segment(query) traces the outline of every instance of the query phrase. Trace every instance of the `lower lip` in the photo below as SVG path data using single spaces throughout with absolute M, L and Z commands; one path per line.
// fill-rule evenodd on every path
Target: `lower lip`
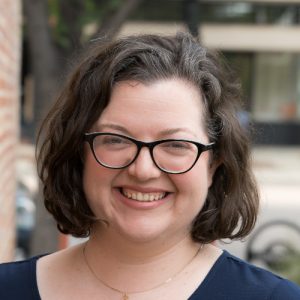
M 133 200 L 126 197 L 121 193 L 119 189 L 116 189 L 117 197 L 121 202 L 127 206 L 131 207 L 131 208 L 144 210 L 153 209 L 165 204 L 165 203 L 169 201 L 170 195 L 171 194 L 167 194 L 163 199 L 152 201 L 145 201 L 145 202 Z

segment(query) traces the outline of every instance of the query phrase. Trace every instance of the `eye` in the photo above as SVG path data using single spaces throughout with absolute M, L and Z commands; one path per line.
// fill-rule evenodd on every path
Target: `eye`
M 128 147 L 133 145 L 133 143 L 125 137 L 118 136 L 112 135 L 100 135 L 96 137 L 94 141 L 94 148 L 99 149 L 104 149 L 108 151 L 125 149 Z
M 101 136 L 101 144 L 106 145 L 116 145 L 126 143 L 126 139 L 122 138 L 123 137 L 113 136 L 108 135 L 106 136 Z
M 175 140 L 173 141 L 171 141 L 165 142 L 159 145 L 161 150 L 170 154 L 179 155 L 183 155 L 188 153 L 191 151 L 193 151 L 194 145 L 188 142 L 187 142 Z
M 188 149 L 190 148 L 189 143 L 182 142 L 176 141 L 170 143 L 170 147 L 180 149 Z

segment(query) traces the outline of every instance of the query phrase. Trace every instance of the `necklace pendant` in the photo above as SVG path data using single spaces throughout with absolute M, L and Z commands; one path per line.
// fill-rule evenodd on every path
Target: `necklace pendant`
M 129 296 L 125 293 L 123 295 L 123 300 L 129 300 Z

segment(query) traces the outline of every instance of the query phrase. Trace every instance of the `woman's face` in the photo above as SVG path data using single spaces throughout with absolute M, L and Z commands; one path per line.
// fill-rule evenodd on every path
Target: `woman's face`
M 125 169 L 114 170 L 103 167 L 96 162 L 90 149 L 86 146 L 85 166 L 83 179 L 84 189 L 89 205 L 96 217 L 106 220 L 111 225 L 105 230 L 136 242 L 141 241 L 161 240 L 165 242 L 172 239 L 180 239 L 185 237 L 189 234 L 192 221 L 203 207 L 209 187 L 212 183 L 213 169 L 210 165 L 209 151 L 203 152 L 195 165 L 189 172 L 182 174 L 167 174 L 158 169 L 153 163 L 148 149 L 144 147 L 135 162 Z M 125 135 L 145 142 L 149 142 L 162 139 L 186 139 L 196 141 L 205 144 L 209 143 L 203 120 L 203 111 L 201 95 L 195 87 L 182 79 L 160 80 L 146 85 L 138 82 L 128 81 L 117 83 L 114 88 L 108 105 L 94 126 L 93 131 L 115 133 Z M 152 201 L 142 201 L 138 199 L 152 199 Z M 101 227 L 100 223 L 91 231 Z

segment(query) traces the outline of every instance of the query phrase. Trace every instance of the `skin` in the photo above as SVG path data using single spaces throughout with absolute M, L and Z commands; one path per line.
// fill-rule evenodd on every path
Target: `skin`
M 105 230 L 106 234 L 110 234 L 133 243 L 144 243 L 160 245 L 168 240 L 170 244 L 176 243 L 186 237 L 189 233 L 191 223 L 203 206 L 207 195 L 208 189 L 212 182 L 213 168 L 210 167 L 209 151 L 202 153 L 198 161 L 192 170 L 184 174 L 167 174 L 159 170 L 152 161 L 148 149 L 143 148 L 136 161 L 126 169 L 113 170 L 100 166 L 95 160 L 90 150 L 86 149 L 86 156 L 83 180 L 84 189 L 89 205 L 96 216 L 107 221 L 109 225 Z M 149 85 L 135 82 L 122 82 L 117 84 L 113 90 L 110 102 L 95 125 L 95 131 L 109 132 L 123 134 L 144 141 L 151 141 L 168 138 L 188 139 L 198 141 L 205 144 L 209 142 L 203 123 L 201 97 L 195 87 L 179 79 L 170 79 L 168 80 L 155 82 Z M 168 196 L 161 201 L 148 203 L 131 200 L 126 202 L 120 190 L 128 189 L 140 192 L 167 192 Z M 94 234 L 101 230 L 101 239 L 103 239 L 103 226 L 98 224 L 93 229 Z
M 131 292 L 130 299 L 187 299 L 199 285 L 222 252 L 212 245 L 206 245 L 197 257 L 191 261 L 200 245 L 190 239 L 190 227 L 195 217 L 203 207 L 216 167 L 211 163 L 209 151 L 202 153 L 192 170 L 183 174 L 167 174 L 161 171 L 154 165 L 148 149 L 143 148 L 135 162 L 125 169 L 113 170 L 101 166 L 96 162 L 88 145 L 86 145 L 83 184 L 88 203 L 98 220 L 92 228 L 90 238 L 86 245 L 86 258 L 94 273 L 89 270 L 83 258 L 81 245 L 41 258 L 38 262 L 37 269 L 38 286 L 43 299 L 53 299 L 53 291 L 60 295 L 60 299 L 100 299 L 120 299 L 120 294 L 101 284 L 101 280 L 121 290 Z M 115 85 L 109 104 L 103 112 L 91 131 L 119 133 L 146 142 L 169 138 L 194 140 L 205 144 L 209 142 L 203 122 L 203 109 L 201 95 L 195 87 L 186 81 L 176 78 L 145 84 L 132 81 L 122 82 Z M 140 202 L 126 198 L 122 192 L 125 189 L 145 193 L 166 193 L 166 197 L 158 201 L 150 202 Z M 172 281 L 157 288 L 153 289 L 171 277 Z M 132 293 L 146 290 L 146 293 Z

